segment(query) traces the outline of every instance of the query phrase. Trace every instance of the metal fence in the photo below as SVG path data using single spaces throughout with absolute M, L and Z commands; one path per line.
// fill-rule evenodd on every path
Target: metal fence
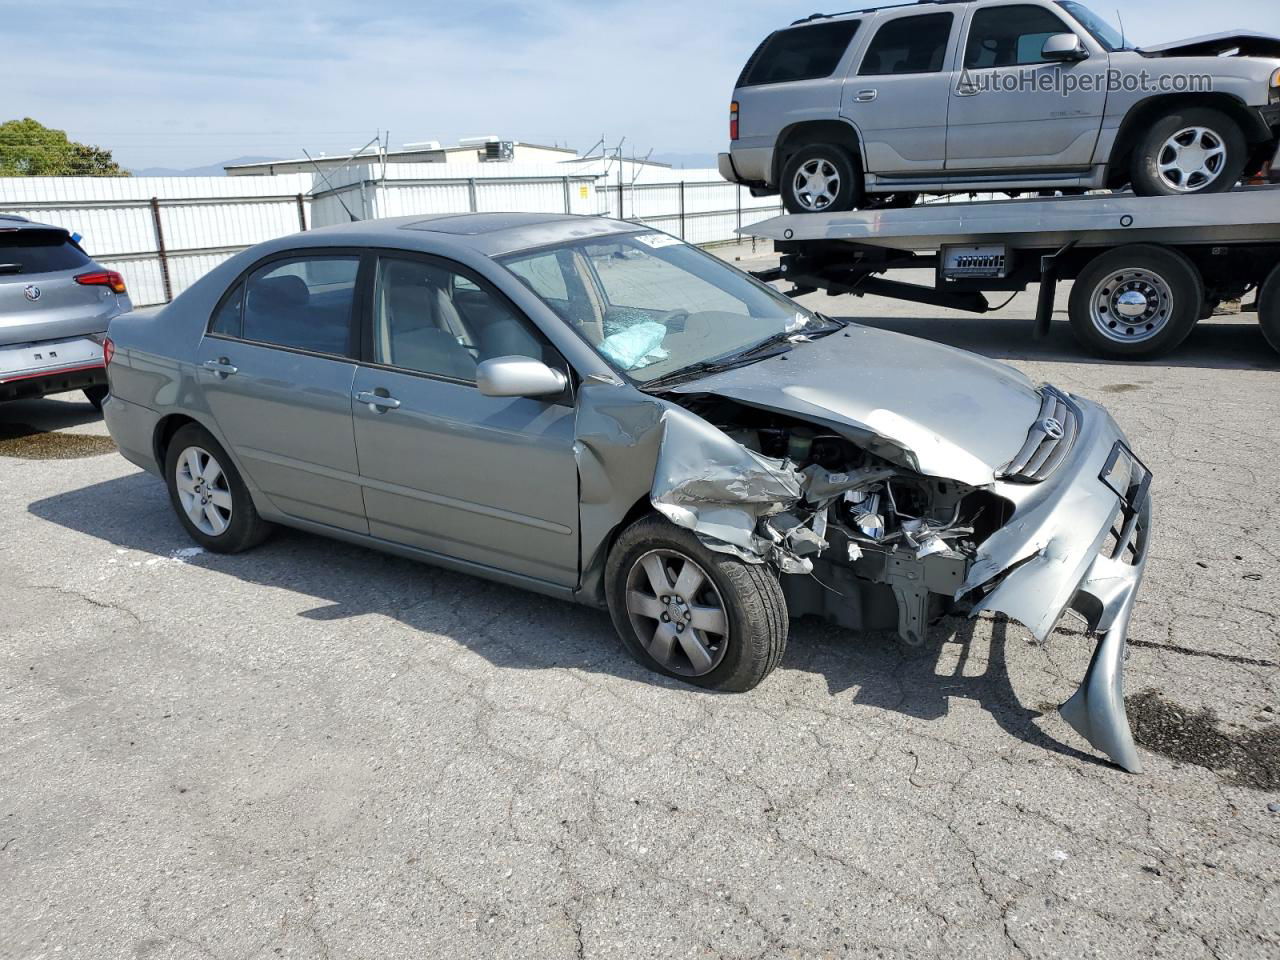
M 569 213 L 620 217 L 660 229 L 699 245 L 736 240 L 738 229 L 781 212 L 776 198 L 755 199 L 744 189 L 721 180 L 715 171 L 654 170 L 663 181 L 622 183 L 606 169 L 565 173 L 554 165 L 503 171 L 479 165 L 466 176 L 451 175 L 436 165 L 405 165 L 384 171 L 361 166 L 324 179 L 308 174 L 240 178 L 0 178 L 0 210 L 64 227 L 82 237 L 83 247 L 103 265 L 124 274 L 136 306 L 165 303 L 227 258 L 257 243 L 302 230 L 360 219 L 486 211 Z

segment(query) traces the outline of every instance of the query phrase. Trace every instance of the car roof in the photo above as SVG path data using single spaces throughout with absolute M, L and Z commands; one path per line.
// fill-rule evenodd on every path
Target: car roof
M 35 222 L 16 214 L 0 213 L 0 230 L 7 232 L 30 229 L 43 230 L 53 230 L 68 233 L 65 228 L 43 223 Z
M 830 20 L 901 10 L 905 10 L 917 7 L 959 5 L 976 2 L 978 0 L 908 0 L 908 2 L 879 5 L 827 14 L 821 13 L 815 13 L 807 17 L 793 21 L 789 26 L 800 26 Z
M 324 241 L 414 248 L 432 240 L 434 245 L 466 247 L 489 257 L 575 240 L 638 232 L 651 229 L 642 225 L 600 217 L 563 214 L 490 212 L 405 217 L 355 222 L 316 229 L 293 239 L 306 237 Z

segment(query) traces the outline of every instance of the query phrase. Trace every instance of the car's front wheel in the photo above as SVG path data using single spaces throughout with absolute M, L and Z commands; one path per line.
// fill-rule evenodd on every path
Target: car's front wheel
M 1164 116 L 1152 124 L 1140 142 L 1134 156 L 1131 178 L 1135 193 L 1140 196 L 1164 196 L 1215 193 L 1230 191 L 1239 180 L 1247 163 L 1248 145 L 1239 124 L 1221 111 L 1208 108 L 1193 108 Z
M 259 516 L 247 488 L 227 454 L 210 433 L 196 424 L 188 424 L 175 433 L 168 446 L 165 459 L 165 474 L 171 500 L 180 521 L 192 539 L 210 551 L 221 553 L 238 553 L 260 543 L 271 532 L 271 526 Z
M 1280 266 L 1276 266 L 1258 294 L 1258 317 L 1264 336 L 1273 349 L 1280 353 Z
M 778 664 L 785 648 L 788 632 L 787 608 L 777 573 L 769 565 L 748 563 L 730 555 L 710 550 L 691 532 L 655 515 L 638 520 L 621 533 L 610 554 L 606 571 L 606 592 L 611 616 L 626 649 L 642 664 L 653 670 L 710 689 L 738 692 L 754 689 Z
M 837 145 L 811 144 L 799 148 L 787 161 L 782 171 L 781 190 L 784 206 L 790 214 L 802 214 L 847 211 L 855 209 L 863 200 L 863 181 L 860 169 L 849 152 Z

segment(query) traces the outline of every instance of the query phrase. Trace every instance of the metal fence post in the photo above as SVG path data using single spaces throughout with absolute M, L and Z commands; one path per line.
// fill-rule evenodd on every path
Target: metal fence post
M 739 184 L 735 186 L 736 200 L 737 230 L 741 232 L 742 226 L 742 188 Z
M 300 230 L 306 232 L 307 226 L 305 213 L 304 196 L 302 193 L 297 193 L 296 198 L 297 208 Z
M 468 182 L 469 204 L 471 212 L 477 212 L 478 208 L 477 189 L 476 178 L 469 178 Z
M 567 175 L 563 180 L 564 214 L 571 214 L 571 197 L 570 180 Z
M 156 245 L 165 301 L 167 303 L 173 299 L 172 287 L 162 226 L 158 198 L 152 197 L 150 201 Z
M 686 213 L 685 181 L 681 180 L 679 183 L 679 236 L 683 241 L 686 237 L 686 227 L 685 223 Z

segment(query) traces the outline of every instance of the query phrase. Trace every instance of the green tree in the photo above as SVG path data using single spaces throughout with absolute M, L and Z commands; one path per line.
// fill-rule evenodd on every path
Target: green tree
M 120 167 L 113 159 L 110 150 L 69 140 L 65 131 L 48 128 L 30 118 L 0 123 L 0 176 L 129 176 L 129 172 Z

